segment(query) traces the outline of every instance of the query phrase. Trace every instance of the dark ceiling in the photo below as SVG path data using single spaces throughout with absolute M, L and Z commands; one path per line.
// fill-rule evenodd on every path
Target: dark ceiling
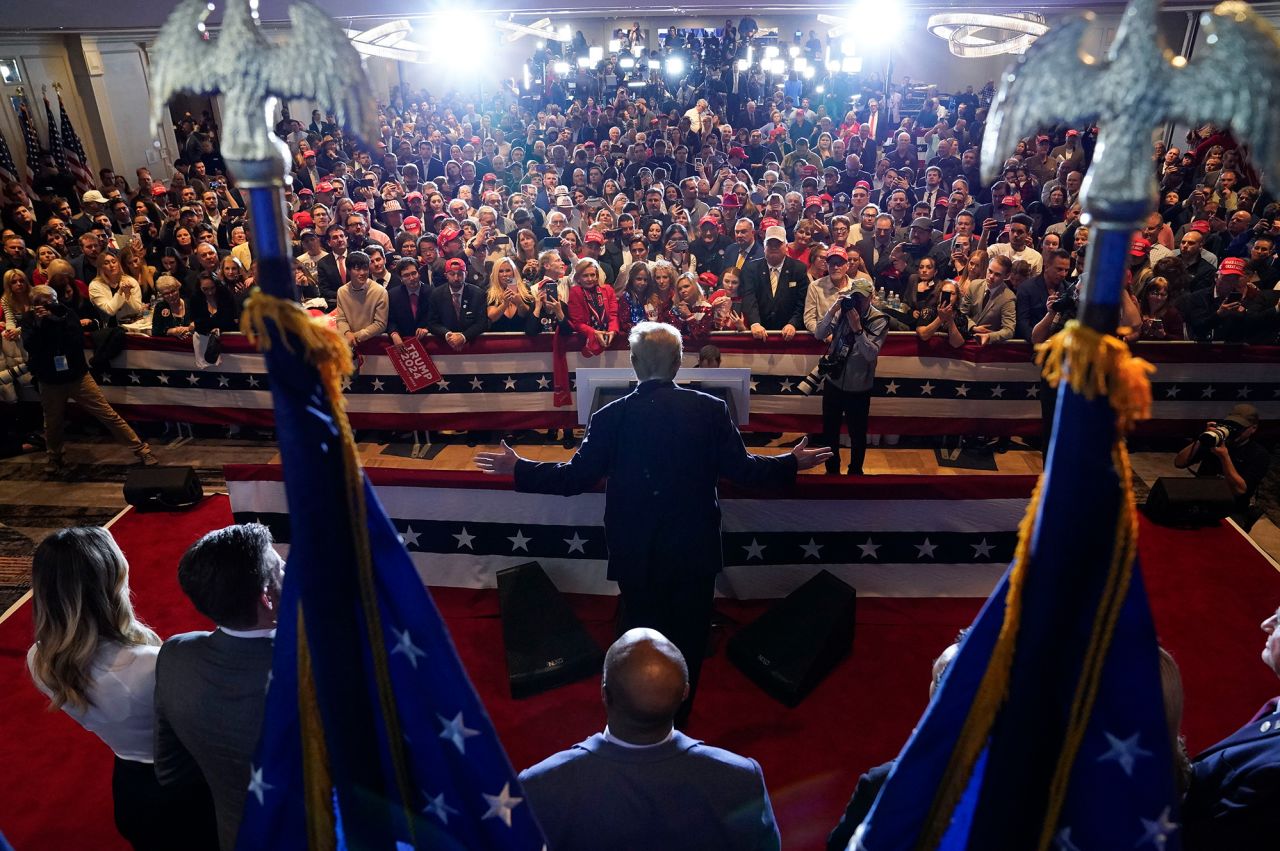
M 9 0 L 10 9 L 0 16 L 0 30 L 89 32 L 116 29 L 149 29 L 158 27 L 173 5 L 169 0 L 109 0 L 109 11 L 104 14 L 102 0 Z M 617 0 L 552 0 L 545 5 L 524 3 L 517 0 L 469 0 L 463 5 L 470 10 L 502 14 L 514 13 L 525 19 L 541 16 L 616 17 L 633 18 L 640 11 L 634 2 L 628 3 Z M 660 1 L 643 6 L 643 15 L 703 16 L 736 18 L 746 14 L 765 17 L 772 13 L 810 13 L 847 8 L 848 3 L 810 2 L 806 0 L 778 0 L 744 10 L 744 4 L 706 0 L 667 3 Z M 339 20 L 350 20 L 423 16 L 445 7 L 443 3 L 418 0 L 365 0 L 357 4 L 349 0 L 316 0 L 317 4 Z M 1033 4 L 1004 0 L 990 0 L 982 10 L 1012 9 L 1053 12 L 1084 8 L 1117 8 L 1124 0 L 1041 0 Z M 260 0 L 260 14 L 264 21 L 286 21 L 289 0 Z M 908 9 L 923 12 L 949 8 L 973 10 L 970 4 L 938 2 L 904 3 Z M 214 22 L 221 16 L 215 12 Z

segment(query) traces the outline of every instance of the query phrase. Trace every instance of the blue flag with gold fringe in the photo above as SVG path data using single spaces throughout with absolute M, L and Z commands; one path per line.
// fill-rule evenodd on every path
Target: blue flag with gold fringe
M 1163 706 L 1156 638 L 1136 558 L 1137 522 L 1123 442 L 1117 438 L 1116 419 L 1149 404 L 1144 363 L 1129 356 L 1123 342 L 1080 326 L 1070 326 L 1052 341 L 1045 355 L 1051 376 L 1067 370 L 1073 384 L 1062 389 L 1048 469 L 1024 522 L 1016 560 L 975 621 L 925 715 L 898 760 L 860 838 L 864 849 L 1049 849 L 1134 848 L 1177 849 L 1174 739 Z
M 263 730 L 255 758 L 237 847 L 241 850 L 323 848 L 538 849 L 544 842 L 492 725 L 463 668 L 436 607 L 357 462 L 352 436 L 343 411 L 341 380 L 351 368 L 350 352 L 334 332 L 313 322 L 295 303 L 256 292 L 246 306 L 246 330 L 266 348 L 292 526 Z

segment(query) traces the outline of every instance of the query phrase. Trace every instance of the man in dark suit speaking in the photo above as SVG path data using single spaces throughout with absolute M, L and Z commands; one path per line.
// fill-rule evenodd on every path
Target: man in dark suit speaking
M 747 452 L 725 402 L 707 394 L 678 387 L 673 380 L 681 364 L 681 334 L 670 325 L 642 321 L 633 328 L 629 337 L 631 361 L 640 384 L 632 393 L 601 408 L 592 417 L 582 445 L 570 461 L 561 463 L 527 461 L 504 443 L 500 452 L 476 454 L 477 467 L 491 474 L 514 474 L 517 491 L 574 496 L 607 477 L 605 525 L 609 555 L 608 578 L 619 583 L 621 597 L 620 630 L 649 626 L 660 631 L 679 647 L 689 665 L 690 694 L 677 724 L 682 723 L 691 708 L 709 631 L 715 577 L 722 565 L 717 481 L 722 477 L 747 485 L 776 488 L 792 482 L 797 471 L 824 463 L 831 454 L 828 448 L 807 449 L 807 437 L 784 456 L 756 456 Z
M 658 631 L 635 628 L 617 640 L 605 656 L 601 693 L 608 721 L 604 730 L 522 772 L 519 779 L 550 847 L 556 851 L 603 849 L 663 849 L 667 851 L 771 850 L 781 847 L 779 834 L 760 766 L 755 760 L 706 745 L 673 729 L 673 718 L 688 690 L 687 666 L 678 649 Z

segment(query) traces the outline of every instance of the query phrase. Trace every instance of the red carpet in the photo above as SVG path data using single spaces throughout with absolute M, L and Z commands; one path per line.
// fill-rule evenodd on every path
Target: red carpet
M 800 707 L 790 711 L 763 695 L 719 654 L 707 662 L 690 733 L 707 741 L 757 758 L 763 766 L 787 848 L 818 849 L 841 812 L 860 772 L 895 755 L 925 704 L 931 660 L 978 611 L 978 600 L 861 598 L 854 652 Z M 1149 591 L 1162 639 L 1181 665 L 1188 697 L 1184 729 L 1192 752 L 1232 732 L 1280 687 L 1258 660 L 1263 641 L 1258 625 L 1280 600 L 1280 576 L 1236 531 L 1226 527 L 1190 532 L 1144 526 L 1141 552 Z M 0 766 L 0 826 L 18 851 L 125 847 L 113 829 L 110 802 L 108 749 L 62 714 L 44 712 L 43 699 L 28 682 L 23 659 L 32 634 L 29 605 L 0 627 Z M 603 721 L 595 678 L 518 702 L 509 698 L 495 592 L 437 589 L 436 598 L 516 767 L 523 767 L 602 728 Z M 198 534 L 231 521 L 225 497 L 213 497 L 191 512 L 165 515 L 126 515 L 113 530 L 130 560 L 138 611 L 162 635 L 206 626 L 178 590 L 174 571 L 180 553 Z M 612 598 L 574 598 L 574 607 L 603 646 L 612 638 Z M 721 602 L 720 609 L 741 624 L 755 618 L 767 605 Z

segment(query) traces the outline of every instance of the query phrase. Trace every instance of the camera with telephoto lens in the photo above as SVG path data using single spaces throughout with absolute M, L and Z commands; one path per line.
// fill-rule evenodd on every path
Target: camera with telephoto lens
M 1077 312 L 1078 304 L 1078 283 L 1063 289 L 1054 301 L 1053 311 L 1061 315 L 1073 315 Z
M 1223 445 L 1243 430 L 1237 423 L 1231 421 L 1215 422 L 1197 437 L 1200 447 L 1200 451 L 1210 450 Z
M 835 354 L 828 354 L 820 357 L 816 366 L 806 375 L 800 379 L 796 386 L 797 392 L 804 396 L 809 396 L 818 391 L 829 377 L 838 379 L 843 367 L 843 360 L 839 360 Z

